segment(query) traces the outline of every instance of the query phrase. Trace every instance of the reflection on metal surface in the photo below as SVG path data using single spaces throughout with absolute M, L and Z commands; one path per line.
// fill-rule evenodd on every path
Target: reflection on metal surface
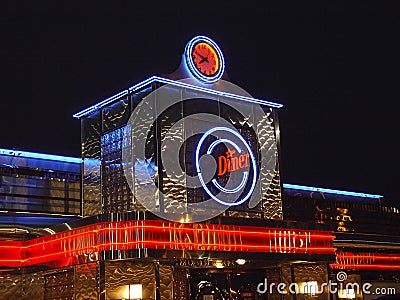
M 174 268 L 173 271 L 173 299 L 183 300 L 185 299 L 189 299 L 189 284 L 187 270 L 186 268 Z
M 49 274 L 45 275 L 44 294 L 45 295 L 44 300 L 74 300 L 74 270 L 67 270 L 61 272 Z
M 15 300 L 22 299 L 21 289 L 21 285 L 22 275 L 18 274 L 1 274 L 0 277 L 0 294 L 3 299 Z
M 22 299 L 44 299 L 44 278 L 43 273 L 30 273 L 26 274 L 22 274 Z
M 323 283 L 328 282 L 327 266 L 323 264 L 297 264 L 293 266 L 294 272 L 294 282 L 299 283 L 311 283 L 312 288 L 313 287 L 317 286 L 321 288 Z M 316 299 L 327 300 L 329 299 L 329 294 L 326 286 L 324 286 L 324 293 L 315 295 Z M 309 299 L 310 295 L 306 293 L 296 295 L 296 299 L 304 300 Z
M 97 262 L 94 263 L 82 264 L 75 266 L 75 299 L 78 300 L 84 299 L 87 300 L 99 300 L 99 266 Z
M 93 263 L 91 264 L 83 264 L 75 266 L 75 268 L 68 268 L 54 269 L 33 273 L 11 274 L 6 275 L 4 274 L 0 275 L 0 299 L 14 300 L 18 299 L 31 300 L 36 299 L 51 300 L 55 299 L 60 300 L 68 299 L 75 300 L 98 300 L 98 284 L 99 280 L 97 264 Z
M 0 210 L 7 213 L 35 213 L 80 215 L 80 165 L 81 160 L 67 157 L 28 152 L 0 149 Z
M 183 105 L 183 98 L 180 105 L 172 107 L 153 124 L 150 120 L 156 111 L 138 115 L 137 128 L 131 128 L 131 140 L 136 141 L 143 136 L 132 136 L 145 127 L 155 126 L 146 136 L 146 157 L 155 167 L 154 182 L 165 196 L 162 200 L 159 192 L 153 192 L 145 183 L 136 181 L 139 177 L 131 178 L 136 184 L 129 191 L 126 178 L 120 173 L 121 159 L 121 145 L 120 134 L 127 122 L 129 115 L 143 98 L 158 87 L 167 84 L 173 93 L 177 92 L 184 98 L 209 99 L 213 104 L 209 107 L 217 118 L 224 118 L 236 128 L 258 153 L 273 150 L 270 146 L 277 133 L 277 121 L 273 108 L 281 107 L 267 101 L 253 99 L 240 88 L 236 88 L 233 93 L 227 93 L 220 83 L 212 89 L 194 85 L 191 81 L 179 82 L 162 78 L 155 77 L 133 87 L 127 92 L 103 101 L 99 104 L 76 115 L 81 119 L 82 131 L 83 179 L 82 207 L 84 217 L 101 213 L 110 213 L 143 210 L 142 206 L 137 202 L 138 196 L 143 194 L 145 198 L 142 202 L 151 203 L 167 217 L 177 213 L 190 214 L 189 204 L 200 203 L 205 200 L 201 189 L 181 188 L 178 183 L 185 183 L 185 177 L 178 172 L 171 177 L 167 172 L 166 165 L 159 162 L 166 148 L 161 145 L 182 143 L 186 138 L 177 121 L 194 112 L 193 109 L 205 109 L 207 105 Z M 260 173 L 262 177 L 255 193 L 263 196 L 260 204 L 245 203 L 229 210 L 228 215 L 254 218 L 281 219 L 282 214 L 279 167 L 278 162 L 272 169 L 268 167 L 279 153 L 274 154 L 266 159 L 261 165 Z M 258 106 L 262 104 L 263 117 L 256 120 L 253 106 Z M 189 216 L 186 221 L 194 222 L 196 218 Z M 141 161 L 133 161 L 131 168 L 135 167 Z M 185 152 L 190 152 L 189 143 L 185 147 Z M 245 108 L 242 115 L 235 110 L 241 111 Z M 260 140 L 254 139 L 254 134 L 258 136 Z M 221 107 L 214 111 L 213 106 Z M 229 109 L 229 104 L 236 109 Z M 181 217 L 172 220 L 178 221 Z
M 102 180 L 101 184 L 102 204 L 102 213 L 118 213 L 128 211 L 143 211 L 144 209 L 134 198 L 131 190 L 126 180 L 121 160 L 123 136 L 125 127 L 124 127 L 110 131 L 101 137 L 101 155 L 102 159 L 101 168 Z
M 174 299 L 173 296 L 173 286 L 174 280 L 173 271 L 173 267 L 168 265 L 164 265 L 160 264 L 159 266 L 160 286 L 160 299 L 165 300 Z
M 82 175 L 82 204 L 83 216 L 89 216 L 101 213 L 101 195 L 100 168 L 101 164 L 100 155 L 101 120 L 99 115 L 95 115 L 81 120 L 82 133 L 81 137 L 83 166 Z
M 188 222 L 197 222 L 213 218 L 228 209 L 227 203 L 233 204 L 232 199 L 238 207 L 234 209 L 237 215 L 244 211 L 251 215 L 273 219 L 281 217 L 280 184 L 275 184 L 271 190 L 269 186 L 272 181 L 279 183 L 279 169 L 277 163 L 277 150 L 275 132 L 275 122 L 272 110 L 256 104 L 243 105 L 240 101 L 226 97 L 218 97 L 205 93 L 189 93 L 184 89 L 180 89 L 174 86 L 165 85 L 149 94 L 135 107 L 126 129 L 122 152 L 122 159 L 126 177 L 135 197 L 147 210 L 164 219 L 179 221 L 184 213 L 189 215 Z M 215 186 L 208 186 L 203 177 L 203 172 L 209 169 L 207 163 L 200 171 L 199 166 L 200 155 L 199 148 L 206 137 L 210 139 L 205 147 L 215 139 L 222 139 L 225 134 L 238 141 L 252 156 L 252 170 L 245 188 L 236 194 L 229 193 L 222 202 L 215 194 L 227 194 L 220 189 L 214 193 Z M 157 167 L 158 177 L 153 179 L 150 172 L 146 172 L 146 168 L 136 169 L 137 162 L 152 163 Z M 231 172 L 227 176 L 218 179 L 223 181 L 232 179 L 235 175 Z M 229 88 L 233 84 L 219 81 L 219 85 Z M 228 182 L 219 182 L 222 187 L 229 188 Z M 264 206 L 257 204 L 264 198 Z M 225 128 L 216 133 L 214 128 Z M 273 195 L 268 194 L 272 191 Z

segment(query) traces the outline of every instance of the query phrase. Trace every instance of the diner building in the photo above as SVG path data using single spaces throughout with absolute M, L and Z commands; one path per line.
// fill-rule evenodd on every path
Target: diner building
M 0 299 L 90 300 L 143 299 L 184 299 L 197 300 L 242 299 L 372 299 L 377 296 L 377 288 L 400 293 L 400 270 L 399 207 L 386 203 L 383 196 L 300 184 L 301 178 L 295 183 L 286 183 L 280 171 L 280 133 L 278 115 L 282 104 L 252 97 L 244 90 L 229 81 L 222 52 L 216 43 L 207 37 L 199 36 L 189 41 L 184 51 L 181 64 L 174 73 L 150 77 L 73 115 L 81 125 L 82 156 L 77 158 L 0 148 Z M 366 282 L 372 285 L 369 291 L 361 288 Z M 331 293 L 329 282 L 338 288 Z

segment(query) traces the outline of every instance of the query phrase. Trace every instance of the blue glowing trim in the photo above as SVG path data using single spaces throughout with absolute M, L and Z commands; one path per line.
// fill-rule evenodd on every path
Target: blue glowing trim
M 75 118 L 80 118 L 86 116 L 103 107 L 111 103 L 121 97 L 125 96 L 126 94 L 134 92 L 153 82 L 158 82 L 192 90 L 206 93 L 210 94 L 234 99 L 257 104 L 264 105 L 274 108 L 280 108 L 284 106 L 282 104 L 264 100 L 254 98 L 220 91 L 202 87 L 189 84 L 169 79 L 156 76 L 153 76 L 131 87 L 127 90 L 125 90 L 92 106 L 77 113 L 72 116 Z
M 289 189 L 294 189 L 306 191 L 317 192 L 333 194 L 349 196 L 355 197 L 359 197 L 376 199 L 383 198 L 383 196 L 381 195 L 375 195 L 371 194 L 361 193 L 346 191 L 337 190 L 324 188 L 312 187 L 298 185 L 290 184 L 283 184 L 283 187 Z
M 18 157 L 31 158 L 47 160 L 57 161 L 73 163 L 80 163 L 83 161 L 79 158 L 69 157 L 54 155 L 37 153 L 21 151 L 2 149 L 0 149 L 0 155 L 5 155 Z
M 195 157 L 196 171 L 199 179 L 204 189 L 209 196 L 216 201 L 221 204 L 229 206 L 235 206 L 239 205 L 243 203 L 250 197 L 254 190 L 256 185 L 257 177 L 257 173 L 256 169 L 257 165 L 254 155 L 249 146 L 242 136 L 238 132 L 226 127 L 216 127 L 211 129 L 204 133 L 199 142 L 196 149 Z M 231 203 L 227 203 L 221 200 L 211 193 L 211 192 L 206 185 L 202 176 L 200 168 L 200 163 L 199 159 L 200 151 L 202 145 L 207 136 L 216 131 L 227 131 L 238 137 L 245 146 L 246 147 L 251 158 L 253 169 L 253 179 L 249 191 L 244 198 L 237 202 Z
M 126 95 L 129 93 L 128 90 L 125 90 L 104 100 L 92 106 L 77 113 L 72 116 L 75 118 L 80 118 L 83 116 L 89 115 L 91 113 L 103 107 L 117 99 Z
M 209 83 L 213 83 L 219 80 L 222 76 L 225 68 L 225 64 L 224 57 L 221 50 L 215 42 L 209 38 L 204 36 L 196 36 L 187 43 L 185 50 L 185 54 L 186 62 L 190 70 L 194 76 L 204 82 Z M 203 74 L 198 70 L 193 61 L 192 55 L 193 49 L 195 45 L 202 42 L 204 42 L 212 46 L 216 50 L 218 57 L 220 66 L 217 72 L 212 76 L 207 76 Z

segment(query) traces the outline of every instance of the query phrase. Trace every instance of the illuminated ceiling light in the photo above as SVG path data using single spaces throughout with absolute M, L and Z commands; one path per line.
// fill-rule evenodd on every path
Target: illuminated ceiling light
M 383 196 L 381 195 L 377 195 L 362 193 L 346 191 L 331 189 L 315 187 L 311 187 L 298 185 L 290 184 L 283 184 L 283 187 L 289 189 L 293 189 L 306 191 L 317 192 L 333 194 L 343 195 L 348 196 L 359 197 L 377 199 L 383 198 Z
M 246 260 L 244 259 L 237 259 L 236 262 L 238 265 L 244 265 L 246 262 Z

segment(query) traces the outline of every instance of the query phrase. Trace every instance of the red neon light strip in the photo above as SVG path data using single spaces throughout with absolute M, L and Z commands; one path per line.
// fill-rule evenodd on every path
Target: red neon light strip
M 361 269 L 384 270 L 400 270 L 400 254 L 374 253 L 360 253 L 342 252 L 338 252 L 337 255 L 336 263 L 330 265 L 332 269 Z
M 343 259 L 366 259 L 371 260 L 369 259 L 380 260 L 400 260 L 400 255 L 398 254 L 377 253 L 355 253 L 357 254 L 346 252 L 338 252 L 336 257 Z
M 331 244 L 334 237 L 332 232 L 324 232 L 313 230 L 308 231 L 291 229 L 225 225 L 213 224 L 185 224 L 169 222 L 158 220 L 126 221 L 120 222 L 98 223 L 60 233 L 23 242 L 3 242 L 0 248 L 7 248 L 11 251 L 0 251 L 0 266 L 24 266 L 45 263 L 52 261 L 105 250 L 124 250 L 145 248 L 169 250 L 195 250 L 255 252 L 333 254 L 334 250 Z
M 400 265 L 396 265 L 376 264 L 359 264 L 355 265 L 349 264 L 351 265 L 345 264 L 330 264 L 330 267 L 333 269 L 344 269 L 363 270 L 361 269 L 370 270 L 400 270 Z
M 181 232 L 189 231 L 190 232 L 205 232 L 214 234 L 215 233 L 232 234 L 243 235 L 243 231 L 237 230 L 229 230 L 228 233 L 226 229 L 218 229 L 200 228 L 202 229 L 192 228 L 168 227 L 138 225 L 140 226 L 114 227 L 109 227 L 90 230 L 83 232 L 69 235 L 65 237 L 65 236 L 56 237 L 58 235 L 52 235 L 47 237 L 55 237 L 48 240 L 34 242 L 29 244 L 29 246 L 20 246 L 20 248 L 29 248 L 36 245 L 42 245 L 47 243 L 51 243 L 68 239 L 74 238 L 80 236 L 86 236 L 90 233 L 94 234 L 98 234 L 105 231 L 131 230 L 144 229 L 167 230 L 177 230 Z M 260 231 L 245 231 L 245 236 L 252 235 L 258 235 L 272 236 L 277 235 L 277 237 L 282 236 L 280 237 L 298 236 L 304 238 L 307 236 L 305 233 L 301 234 L 302 233 L 289 234 L 287 229 L 276 228 L 269 229 L 270 232 Z M 311 231 L 306 231 L 311 233 L 313 239 L 320 239 L 324 240 L 328 239 L 333 240 L 335 236 L 326 234 L 314 234 L 315 231 L 319 233 L 322 231 L 309 230 Z M 0 248 L 9 248 L 10 246 L 6 246 L 0 245 Z M 291 229 L 290 232 L 299 232 L 299 230 L 295 230 Z M 284 232 L 280 234 L 275 234 L 273 231 L 280 232 Z M 244 226 L 234 226 L 237 227 L 246 227 Z M 103 224 L 109 224 L 108 222 Z M 36 239 L 31 241 L 38 240 Z

